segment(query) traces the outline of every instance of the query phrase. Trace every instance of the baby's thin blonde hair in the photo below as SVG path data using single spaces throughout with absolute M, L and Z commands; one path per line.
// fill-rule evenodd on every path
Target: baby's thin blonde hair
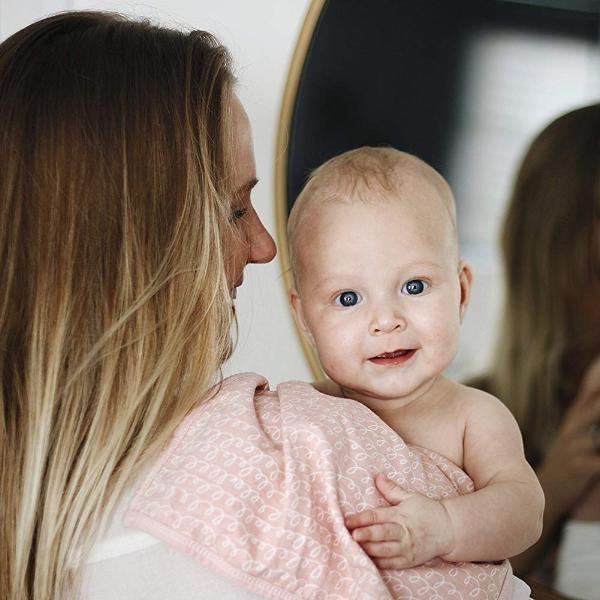
M 0 545 L 0 587 L 3 597 L 22 600 L 46 600 L 76 597 L 76 569 L 123 491 L 149 459 L 163 446 L 186 413 L 202 398 L 231 347 L 232 310 L 223 254 L 231 234 L 229 223 L 231 188 L 231 92 L 233 80 L 226 50 L 208 33 L 176 31 L 106 13 L 77 12 L 55 15 L 23 29 L 0 45 L 0 280 L 0 499 L 2 510 Z
M 310 175 L 303 189 L 295 201 L 288 219 L 288 238 L 290 259 L 293 273 L 297 273 L 297 246 L 302 225 L 315 208 L 331 203 L 350 203 L 355 201 L 370 202 L 392 195 L 401 195 L 406 173 L 416 174 L 429 180 L 435 188 L 447 211 L 454 229 L 456 232 L 456 216 L 455 205 L 452 193 L 445 179 L 427 163 L 415 156 L 391 147 L 373 147 L 365 146 L 345 152 L 330 159 L 313 171 Z

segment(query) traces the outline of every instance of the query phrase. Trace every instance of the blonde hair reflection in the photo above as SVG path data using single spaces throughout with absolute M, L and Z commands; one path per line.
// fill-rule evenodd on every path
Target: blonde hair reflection
M 491 389 L 511 408 L 522 429 L 529 460 L 536 465 L 543 455 L 545 445 L 553 436 L 566 407 L 561 399 L 575 396 L 582 373 L 573 373 L 572 362 L 580 362 L 579 372 L 599 350 L 600 340 L 597 328 L 588 320 L 593 311 L 599 315 L 600 281 L 600 246 L 598 242 L 600 211 L 600 105 L 594 105 L 567 113 L 550 124 L 532 143 L 521 165 L 503 228 L 502 243 L 505 272 L 506 292 L 499 344 L 490 374 Z

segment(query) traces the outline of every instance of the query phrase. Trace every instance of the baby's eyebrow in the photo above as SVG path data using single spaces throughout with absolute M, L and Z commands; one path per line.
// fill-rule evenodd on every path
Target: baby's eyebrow
M 399 266 L 398 271 L 404 273 L 408 276 L 408 272 L 429 268 L 429 269 L 442 270 L 445 268 L 445 264 L 431 260 L 414 260 L 409 263 L 403 264 Z M 316 285 L 320 286 L 330 282 L 335 283 L 339 281 L 356 281 L 356 273 L 340 273 L 323 277 L 316 282 Z M 416 272 L 412 275 L 417 275 L 420 273 Z
M 401 266 L 403 270 L 409 270 L 421 268 L 425 267 L 426 268 L 443 269 L 444 265 L 438 262 L 427 260 L 416 260 Z
M 340 274 L 338 275 L 326 276 L 321 278 L 315 283 L 315 287 L 322 287 L 326 285 L 331 285 L 335 283 L 335 287 L 340 287 L 339 282 L 350 281 L 353 276 L 349 275 Z M 351 286 L 345 286 L 348 290 L 354 286 L 350 285 Z M 354 277 L 356 276 L 354 273 Z

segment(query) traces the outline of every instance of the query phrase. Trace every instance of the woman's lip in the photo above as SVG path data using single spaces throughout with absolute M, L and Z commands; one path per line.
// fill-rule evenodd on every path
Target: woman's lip
M 369 361 L 376 365 L 387 366 L 403 364 L 410 360 L 416 352 L 416 349 L 399 349 L 392 352 L 383 353 L 369 359 Z

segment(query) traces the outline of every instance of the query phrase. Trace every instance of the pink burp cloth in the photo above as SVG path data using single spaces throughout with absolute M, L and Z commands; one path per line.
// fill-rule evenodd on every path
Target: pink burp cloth
M 509 599 L 513 596 L 510 563 L 449 563 L 437 558 L 417 568 L 379 571 L 346 529 L 343 515 L 387 504 L 374 485 L 373 476 L 381 471 L 406 489 L 436 498 L 473 492 L 473 483 L 465 473 L 446 458 L 428 450 L 407 446 L 396 433 L 367 408 L 355 401 L 323 395 L 304 382 L 289 382 L 279 385 L 276 392 L 267 390 L 267 381 L 257 374 L 243 374 L 225 379 L 217 395 L 187 416 L 135 495 L 125 516 L 125 525 L 143 530 L 193 556 L 196 560 L 266 598 L 365 599 Z

